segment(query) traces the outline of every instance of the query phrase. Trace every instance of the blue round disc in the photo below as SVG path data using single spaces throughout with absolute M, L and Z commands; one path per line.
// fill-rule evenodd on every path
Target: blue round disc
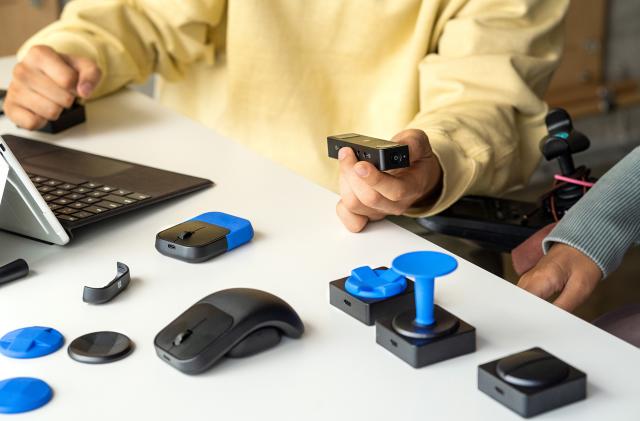
M 9 414 L 25 412 L 39 408 L 46 404 L 51 400 L 53 393 L 49 385 L 40 379 L 24 377 L 19 377 L 0 381 L 0 413 Z
M 393 270 L 405 276 L 416 278 L 434 278 L 439 276 L 443 276 L 452 272 L 457 268 L 457 260 L 448 254 L 431 251 L 418 251 L 404 254 L 397 257 L 393 260 L 392 265 Z
M 64 342 L 64 339 L 61 333 L 54 329 L 49 327 L 33 326 L 34 327 L 21 328 L 8 333 L 0 339 L 0 353 L 8 357 L 21 359 L 28 358 L 36 358 L 50 354 L 61 348 Z

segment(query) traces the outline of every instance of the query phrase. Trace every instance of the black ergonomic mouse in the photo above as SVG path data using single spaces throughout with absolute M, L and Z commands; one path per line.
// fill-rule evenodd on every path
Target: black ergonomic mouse
M 304 325 L 295 310 L 280 298 L 261 290 L 242 288 L 233 288 L 214 293 L 200 300 L 159 332 L 155 338 L 154 343 L 158 356 L 180 371 L 190 374 L 198 374 L 208 369 L 224 356 L 233 357 L 243 357 L 255 354 L 278 344 L 283 334 L 293 338 L 299 338 L 304 330 Z
M 515 354 L 500 360 L 497 365 L 496 371 L 500 378 L 509 383 L 514 385 L 526 387 L 548 387 L 561 382 L 568 377 L 570 369 L 568 364 L 554 356 L 539 348 L 535 348 L 530 350 Z

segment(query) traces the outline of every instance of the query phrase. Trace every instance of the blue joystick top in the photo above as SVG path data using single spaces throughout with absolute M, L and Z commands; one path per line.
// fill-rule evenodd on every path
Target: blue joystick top
M 63 345 L 64 339 L 61 333 L 52 328 L 48 327 L 32 326 L 34 327 L 21 328 L 8 333 L 0 339 L 0 352 L 8 357 L 21 359 L 41 357 L 52 353 L 58 350 Z
M 390 269 L 379 269 L 373 270 L 368 266 L 364 266 L 352 270 L 351 275 L 345 282 L 345 289 L 351 294 L 357 297 L 372 299 L 379 299 L 388 298 L 400 294 L 405 290 L 407 285 L 405 277 L 398 273 Z
M 414 322 L 419 325 L 426 326 L 433 325 L 435 321 L 434 316 L 434 277 L 443 276 L 452 272 L 457 268 L 457 261 L 452 257 L 444 253 L 429 251 L 419 251 L 404 254 L 395 258 L 392 263 L 392 269 L 397 272 L 403 275 L 414 279 L 414 286 L 416 302 L 416 316 Z

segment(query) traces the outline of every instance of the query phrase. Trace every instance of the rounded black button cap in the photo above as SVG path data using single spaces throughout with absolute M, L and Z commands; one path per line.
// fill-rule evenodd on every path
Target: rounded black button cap
M 68 346 L 68 353 L 71 358 L 79 362 L 93 364 L 99 364 L 113 362 L 126 357 L 133 351 L 133 344 L 127 336 L 120 333 L 108 331 L 90 333 L 77 338 Z
M 516 386 L 529 387 L 548 387 L 561 382 L 569 376 L 569 365 L 556 357 L 548 353 L 541 349 L 534 349 L 512 355 L 503 359 L 498 362 L 496 369 L 498 376 L 505 381 Z

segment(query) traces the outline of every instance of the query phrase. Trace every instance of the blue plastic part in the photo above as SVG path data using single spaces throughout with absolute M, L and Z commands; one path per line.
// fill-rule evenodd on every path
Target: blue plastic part
M 191 219 L 223 227 L 229 230 L 231 232 L 226 236 L 227 242 L 227 252 L 237 247 L 250 241 L 254 237 L 254 232 L 250 221 L 228 214 L 220 212 L 208 212 Z
M 418 251 L 404 254 L 395 258 L 392 263 L 392 269 L 403 275 L 414 279 L 414 287 L 416 303 L 416 316 L 415 323 L 425 326 L 431 325 L 435 322 L 433 314 L 434 310 L 434 281 L 435 277 L 444 276 L 454 271 L 458 265 L 456 259 L 449 255 L 443 253 L 430 251 Z
M 39 379 L 26 377 L 19 377 L 0 381 L 0 413 L 9 414 L 20 413 L 30 411 L 42 407 L 50 401 L 53 395 L 51 387 L 45 382 Z
M 567 132 L 560 132 L 553 135 L 555 135 L 556 136 L 566 140 L 569 136 L 569 133 Z
M 22 359 L 41 357 L 52 353 L 61 348 L 64 342 L 64 339 L 61 333 L 54 329 L 49 327 L 34 326 L 15 330 L 4 335 L 0 340 L 0 353 L 8 357 Z
M 364 266 L 352 270 L 351 275 L 345 282 L 345 288 L 351 295 L 363 298 L 374 299 L 379 299 L 388 298 L 402 293 L 406 288 L 406 278 L 398 273 L 390 269 L 381 269 L 373 270 L 368 266 Z

